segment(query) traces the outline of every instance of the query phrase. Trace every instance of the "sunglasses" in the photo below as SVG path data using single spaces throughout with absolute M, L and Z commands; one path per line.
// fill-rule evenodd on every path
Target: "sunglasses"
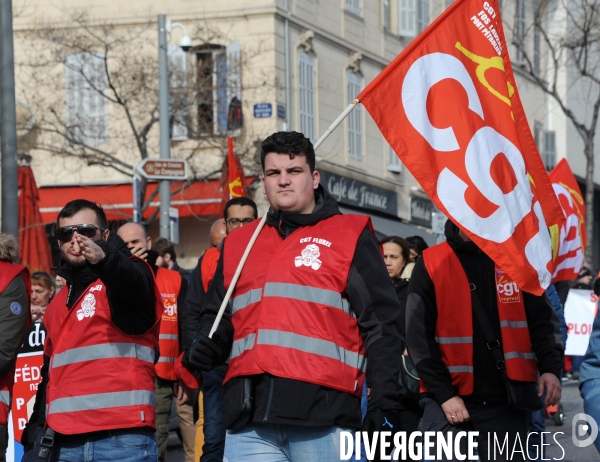
M 71 241 L 75 231 L 80 235 L 91 239 L 96 236 L 96 231 L 99 230 L 102 232 L 106 230 L 91 224 L 80 224 L 78 225 L 66 226 L 60 227 L 56 230 L 55 235 L 59 241 L 63 242 L 67 242 Z

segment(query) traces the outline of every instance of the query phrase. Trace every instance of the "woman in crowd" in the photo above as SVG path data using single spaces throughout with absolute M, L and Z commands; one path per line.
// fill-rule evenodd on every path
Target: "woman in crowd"
M 398 236 L 388 236 L 381 241 L 384 252 L 384 260 L 389 274 L 396 291 L 400 304 L 402 324 L 401 323 L 402 339 L 406 338 L 405 320 L 406 305 L 410 275 L 406 275 L 406 268 L 410 261 L 410 250 L 406 241 Z M 400 404 L 399 416 L 401 429 L 409 434 L 417 429 L 422 413 L 419 402 L 418 378 L 416 369 L 410 360 L 406 348 L 404 348 L 403 365 L 400 378 L 406 390 L 406 394 Z
M 33 322 L 41 322 L 47 306 L 49 304 L 55 293 L 55 282 L 51 275 L 45 272 L 39 271 L 41 272 L 34 272 L 31 277 L 32 292 L 31 297 L 31 311 Z

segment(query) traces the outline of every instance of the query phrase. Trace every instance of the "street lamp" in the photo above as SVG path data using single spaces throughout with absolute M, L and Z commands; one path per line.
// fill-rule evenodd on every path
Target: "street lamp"
M 192 46 L 192 40 L 187 34 L 185 27 L 180 23 L 173 23 L 165 17 L 167 15 L 158 15 L 159 51 L 159 122 L 160 144 L 160 159 L 170 159 L 169 103 L 168 60 L 168 43 L 167 34 L 171 33 L 172 29 L 177 27 L 182 29 L 183 34 L 179 42 L 179 45 L 185 53 L 190 50 Z M 162 180 L 159 187 L 160 197 L 160 236 L 165 238 L 170 239 L 170 218 L 169 214 L 170 204 L 170 180 Z

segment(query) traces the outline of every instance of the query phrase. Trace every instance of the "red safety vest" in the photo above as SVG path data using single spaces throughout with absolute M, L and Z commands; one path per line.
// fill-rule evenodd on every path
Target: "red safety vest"
M 181 275 L 176 271 L 163 268 L 158 268 L 156 279 L 156 283 L 161 294 L 163 307 L 159 337 L 160 357 L 156 366 L 156 372 L 159 377 L 166 380 L 177 380 L 174 365 L 180 353 L 180 349 L 178 323 L 178 307 L 177 302 L 181 287 Z
M 232 321 L 234 329 L 234 339 L 225 382 L 235 377 L 267 373 L 277 376 L 308 382 L 360 395 L 366 371 L 366 358 L 363 342 L 355 316 L 345 296 L 346 285 L 358 238 L 365 227 L 372 229 L 368 216 L 337 215 L 313 225 L 299 228 L 283 240 L 274 227 L 265 225 L 251 251 L 231 298 Z M 256 221 L 231 233 L 225 241 L 224 258 L 224 283 L 229 287 L 239 261 L 258 223 Z
M 474 385 L 473 364 L 473 315 L 469 282 L 460 261 L 447 242 L 428 248 L 423 253 L 424 264 L 434 284 L 438 313 L 436 328 L 436 337 L 442 360 L 450 372 L 452 383 L 458 390 L 458 394 L 464 396 L 472 394 Z M 517 284 L 500 268 L 495 268 L 499 320 L 501 328 L 501 340 L 507 374 L 510 379 L 519 381 L 536 382 L 538 377 L 535 359 L 532 349 L 523 300 L 523 296 Z M 427 391 L 422 381 L 420 391 Z
M 16 277 L 20 275 L 25 283 L 28 300 L 31 295 L 31 290 L 30 273 L 26 267 L 8 262 L 0 261 L 0 293 L 4 291 L 7 287 Z M 15 368 L 13 363 L 13 367 L 5 374 L 0 377 L 0 424 L 7 425 L 8 421 L 8 415 L 11 409 L 12 393 L 14 382 Z M 25 314 L 28 318 L 27 329 L 31 323 L 31 314 L 29 306 L 23 307 L 19 306 L 15 306 L 13 311 L 16 316 L 24 310 Z M 13 310 L 13 305 L 9 308 Z
M 158 353 L 159 320 L 163 310 L 160 295 L 155 285 L 155 309 L 156 323 L 149 331 L 141 335 L 126 335 L 112 321 L 106 288 L 99 278 L 85 290 L 70 310 L 66 305 L 68 288 L 61 290 L 48 306 L 44 318 L 48 336 L 44 346 L 45 354 L 51 358 L 47 391 L 47 424 L 57 432 L 64 434 L 83 434 L 96 431 L 140 427 L 155 427 L 155 359 Z
M 201 275 L 204 292 L 207 293 L 209 285 L 214 275 L 220 255 L 220 251 L 217 247 L 213 247 L 206 250 L 202 258 L 201 269 Z

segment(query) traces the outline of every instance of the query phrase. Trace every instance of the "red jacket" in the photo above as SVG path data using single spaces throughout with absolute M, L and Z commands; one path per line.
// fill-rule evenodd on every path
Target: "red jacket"
M 436 328 L 436 340 L 439 346 L 442 361 L 446 364 L 451 376 L 452 383 L 458 390 L 458 394 L 464 396 L 472 394 L 474 382 L 473 369 L 473 314 L 469 282 L 460 261 L 448 243 L 443 243 L 423 251 L 423 262 L 434 284 L 438 313 Z M 536 382 L 538 375 L 530 338 L 522 295 L 519 288 L 502 269 L 496 268 L 496 285 L 499 320 L 501 328 L 501 340 L 507 374 L 511 380 Z M 427 391 L 422 381 L 420 391 Z
M 156 372 L 159 377 L 166 380 L 177 380 L 177 377 L 174 365 L 180 353 L 180 348 L 178 322 L 178 309 L 177 302 L 181 287 L 181 276 L 179 272 L 159 267 L 156 276 L 156 283 L 162 299 L 163 309 L 160 326 L 159 339 L 160 357 L 156 366 Z
M 366 358 L 363 342 L 355 316 L 344 294 L 356 244 L 361 233 L 370 223 L 368 217 L 337 215 L 311 226 L 301 227 L 283 241 L 275 228 L 268 226 L 263 229 L 251 251 L 231 299 L 234 339 L 225 382 L 234 377 L 268 373 L 276 376 L 308 382 L 360 395 L 366 371 Z M 240 259 L 257 225 L 258 221 L 232 232 L 225 241 L 224 254 L 224 287 L 229 287 Z
M 99 278 L 85 290 L 70 310 L 66 305 L 68 289 L 60 291 L 47 308 L 44 318 L 47 334 L 45 345 L 45 354 L 50 357 L 49 381 L 47 387 L 47 424 L 61 434 L 79 434 L 104 430 L 139 427 L 155 427 L 155 362 L 158 352 L 159 322 L 163 309 L 159 293 L 155 292 L 155 308 L 156 324 L 143 335 L 126 335 L 113 322 L 105 286 Z
M 0 261 L 0 293 L 4 291 L 11 282 L 19 275 L 25 283 L 28 299 L 31 294 L 31 283 L 29 271 L 26 267 L 14 264 L 8 262 Z M 0 377 L 0 424 L 6 425 L 8 421 L 8 416 L 11 406 L 15 370 L 14 365 L 10 371 Z M 20 307 L 14 307 L 14 310 L 26 310 L 26 316 L 28 316 L 28 327 L 31 323 L 31 313 L 28 307 Z M 13 306 L 7 308 L 13 309 Z

